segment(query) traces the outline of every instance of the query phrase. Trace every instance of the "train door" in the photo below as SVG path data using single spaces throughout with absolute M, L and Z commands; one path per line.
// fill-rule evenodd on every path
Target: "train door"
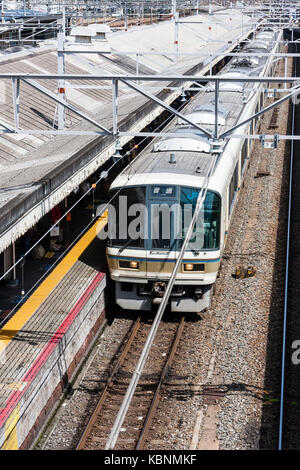
M 173 185 L 152 185 L 148 187 L 148 239 L 146 249 L 146 255 L 147 277 L 153 279 L 157 278 L 161 279 L 165 276 L 167 280 L 174 267 L 176 256 L 176 243 L 179 227 L 179 221 L 178 212 L 180 209 L 178 202 L 178 187 Z

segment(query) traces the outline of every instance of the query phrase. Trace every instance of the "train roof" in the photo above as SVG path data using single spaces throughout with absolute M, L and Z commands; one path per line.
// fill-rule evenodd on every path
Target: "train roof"
M 153 174 L 166 173 L 186 174 L 203 176 L 207 173 L 211 160 L 211 156 L 209 153 L 202 155 L 199 160 L 199 153 L 190 151 L 188 152 L 180 151 L 182 152 L 174 152 L 175 161 L 171 162 L 170 151 L 166 152 L 151 152 L 148 158 L 141 160 L 139 168 L 139 173 L 149 173 Z
M 176 180 L 186 185 L 197 176 L 201 186 L 201 179 L 207 174 L 212 157 L 210 150 L 210 144 L 208 136 L 204 133 L 188 125 L 179 117 L 175 122 L 168 126 L 167 131 L 176 135 L 165 136 L 154 140 L 121 174 L 113 183 L 111 187 L 117 187 L 126 184 L 149 184 L 152 180 L 155 185 L 163 181 L 167 184 L 177 176 Z M 235 125 L 243 112 L 245 99 L 250 95 L 254 83 L 230 82 L 223 82 L 220 86 L 218 106 L 218 128 L 220 133 L 224 132 Z M 208 84 L 200 95 L 187 105 L 183 113 L 186 117 L 206 130 L 213 131 L 215 115 L 214 95 L 214 84 Z M 233 59 L 227 64 L 219 75 L 232 78 L 258 76 L 262 73 L 263 66 L 267 61 L 267 57 L 258 57 L 253 61 L 243 57 Z M 247 50 L 259 45 L 257 41 L 253 40 L 247 44 Z M 221 159 L 221 152 L 214 170 L 216 170 Z M 127 183 L 129 174 L 132 182 Z M 169 182 L 165 176 L 169 174 Z M 257 52 L 261 51 L 259 46 Z M 226 141 L 224 148 L 228 145 Z M 187 178 L 183 180 L 184 174 Z M 174 157 L 170 157 L 172 153 Z

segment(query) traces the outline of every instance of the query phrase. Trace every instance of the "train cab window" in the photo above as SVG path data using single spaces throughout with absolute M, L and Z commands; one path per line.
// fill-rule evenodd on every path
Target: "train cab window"
M 220 240 L 220 226 L 221 200 L 220 196 L 211 191 L 207 191 L 204 203 L 200 211 L 198 219 L 196 223 L 187 250 L 211 250 L 219 248 Z M 182 236 L 179 242 L 179 250 L 181 247 L 184 239 L 186 235 L 191 217 L 194 212 L 199 193 L 199 188 L 181 187 L 181 194 L 180 199 L 182 218 Z
M 148 189 L 148 212 L 149 216 L 148 223 L 148 233 L 151 235 L 148 243 L 148 249 L 156 249 L 169 250 L 174 249 L 174 236 L 177 216 L 176 215 L 177 191 L 177 186 L 171 185 L 151 185 Z
M 144 214 L 140 214 L 134 210 L 136 206 L 138 211 L 138 207 L 145 207 L 146 201 L 146 186 L 141 186 L 139 187 L 127 187 L 118 192 L 118 190 L 112 191 L 110 193 L 111 199 L 116 194 L 111 203 L 115 211 L 115 217 L 109 216 L 109 245 L 119 247 L 124 249 L 128 247 L 140 248 L 144 248 L 145 238 L 145 233 L 146 229 L 143 222 L 139 222 L 139 214 L 140 216 L 140 221 L 144 220 Z M 134 223 L 134 227 L 130 226 Z
M 150 249 L 159 249 L 168 250 L 172 249 L 173 241 L 172 232 L 173 234 L 174 219 L 174 215 L 169 205 L 165 205 L 166 211 L 160 206 L 153 204 L 151 206 L 151 230 Z

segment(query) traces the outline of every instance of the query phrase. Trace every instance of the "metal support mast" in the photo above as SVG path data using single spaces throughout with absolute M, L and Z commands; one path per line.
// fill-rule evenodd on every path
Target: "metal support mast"
M 176 9 L 176 0 L 172 0 L 172 16 L 173 20 L 175 19 Z
M 179 18 L 179 14 L 180 13 L 176 12 L 176 0 L 172 0 L 172 18 L 174 22 L 174 43 L 176 64 L 178 62 L 179 50 L 179 37 L 178 39 L 179 34 L 178 27 L 179 29 L 179 24 L 178 22 Z
M 64 44 L 65 38 L 65 8 L 63 8 L 62 22 L 59 26 L 58 39 L 57 43 L 58 63 L 58 74 L 65 74 Z M 65 107 L 58 103 L 58 129 L 61 130 L 65 128 Z M 64 101 L 66 97 L 65 92 L 65 79 L 58 79 L 58 94 Z

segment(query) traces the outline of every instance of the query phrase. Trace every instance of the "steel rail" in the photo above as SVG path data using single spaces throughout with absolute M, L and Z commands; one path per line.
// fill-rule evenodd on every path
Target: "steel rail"
M 153 398 L 145 420 L 142 431 L 141 431 L 135 450 L 139 450 L 143 449 L 145 442 L 149 432 L 153 417 L 157 407 L 160 394 L 163 382 L 169 370 L 169 368 L 172 362 L 180 340 L 185 325 L 185 321 L 184 317 L 182 317 L 178 328 L 166 362 L 163 369 Z
M 282 358 L 281 367 L 281 378 L 280 401 L 279 433 L 278 444 L 278 450 L 282 450 L 283 432 L 284 410 L 285 379 L 286 344 L 287 324 L 287 317 L 288 311 L 287 307 L 288 297 L 289 268 L 290 242 L 291 220 L 292 191 L 293 177 L 294 144 L 292 140 L 291 146 L 290 161 L 289 184 L 288 209 L 287 239 L 286 256 L 285 283 L 284 305 L 283 328 Z M 295 125 L 295 103 L 293 103 L 292 116 L 292 134 L 294 133 Z M 296 73 L 296 61 L 294 64 L 294 76 Z
M 246 133 L 242 134 L 237 134 L 225 136 L 224 140 L 238 139 L 242 139 L 261 140 L 263 136 L 267 140 L 273 140 L 275 135 L 278 136 L 279 140 L 287 140 L 296 141 L 300 140 L 300 135 L 296 136 L 283 134 L 249 134 Z M 143 132 L 134 133 L 120 132 L 119 136 L 123 136 L 150 137 L 158 137 L 163 136 L 178 137 L 178 134 L 174 133 L 168 133 L 170 134 L 165 133 Z M 183 133 L 179 135 L 182 137 L 185 136 L 189 137 L 192 135 Z
M 95 90 L 93 89 L 102 90 L 111 90 L 111 85 L 67 85 L 66 88 L 71 89 L 84 89 Z M 276 93 L 286 93 L 290 91 L 290 88 L 280 88 L 276 89 L 272 88 L 260 87 L 262 88 L 256 88 L 255 93 L 262 92 L 274 92 L 275 89 Z M 163 86 L 165 87 L 157 86 L 147 86 L 147 90 L 151 89 L 152 90 L 171 91 L 178 90 L 182 90 L 182 86 Z M 204 85 L 200 85 L 196 87 L 189 87 L 184 91 L 200 91 L 204 89 Z
M 128 352 L 136 336 L 141 324 L 141 319 L 139 316 L 133 327 L 129 338 L 122 352 L 111 373 L 102 392 L 96 407 L 92 414 L 76 448 L 76 450 L 83 450 L 90 435 L 91 430 L 99 414 L 104 402 L 108 392 L 108 389 L 114 377 L 124 362 L 126 358 Z

